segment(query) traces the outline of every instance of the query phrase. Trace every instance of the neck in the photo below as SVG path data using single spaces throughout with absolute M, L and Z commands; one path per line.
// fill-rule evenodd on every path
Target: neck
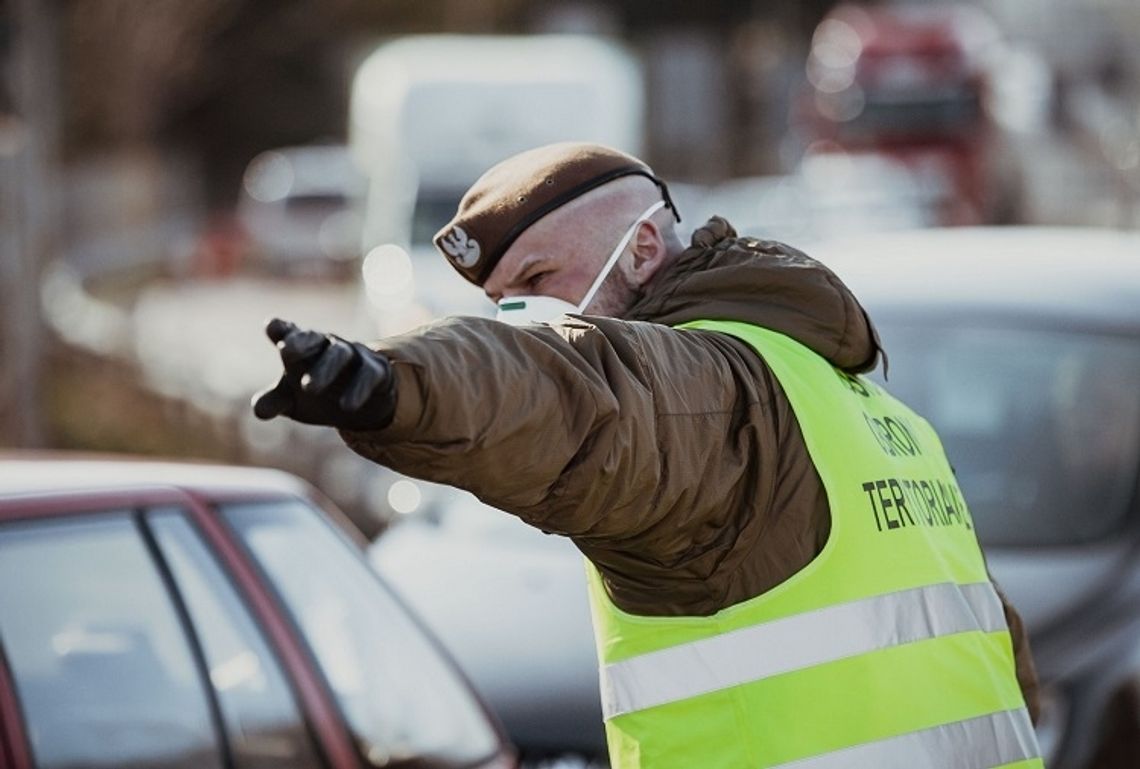
M 676 249 L 672 243 L 660 265 L 651 277 L 642 285 L 635 288 L 631 286 L 631 296 L 625 307 L 625 311 L 617 317 L 630 318 L 630 311 L 639 305 L 645 297 L 653 293 L 658 285 L 663 282 L 664 276 L 669 273 L 683 251 L 678 241 Z

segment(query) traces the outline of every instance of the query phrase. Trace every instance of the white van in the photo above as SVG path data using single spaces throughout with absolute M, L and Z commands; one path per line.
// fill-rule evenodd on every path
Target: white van
M 381 45 L 366 58 L 353 78 L 349 115 L 349 148 L 368 180 L 362 239 L 366 289 L 378 331 L 389 334 L 443 314 L 487 314 L 493 309 L 478 289 L 466 283 L 434 251 L 430 238 L 453 216 L 462 193 L 491 165 L 517 152 L 554 141 L 594 141 L 638 155 L 643 150 L 644 104 L 641 64 L 621 44 L 600 38 L 565 35 L 491 36 L 407 36 Z

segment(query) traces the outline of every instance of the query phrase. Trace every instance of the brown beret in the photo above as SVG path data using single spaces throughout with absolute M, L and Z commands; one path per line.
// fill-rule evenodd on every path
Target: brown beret
M 623 176 L 642 175 L 658 185 L 667 204 L 680 221 L 666 186 L 645 163 L 632 156 L 601 145 L 582 143 L 556 143 L 523 152 L 500 162 L 481 176 L 464 195 L 454 218 L 435 235 L 434 242 L 437 248 L 467 280 L 481 287 L 510 246 L 525 230 L 547 214 L 591 190 Z

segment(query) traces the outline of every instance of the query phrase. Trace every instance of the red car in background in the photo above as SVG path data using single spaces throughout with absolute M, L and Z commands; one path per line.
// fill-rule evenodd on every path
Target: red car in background
M 986 108 L 990 88 L 987 67 L 1002 41 L 995 24 L 976 7 L 950 4 L 867 6 L 842 4 L 827 15 L 814 32 L 806 73 L 808 84 L 798 106 L 796 121 L 809 153 L 842 153 L 888 157 L 919 176 L 937 183 L 945 190 L 937 217 L 942 224 L 957 225 L 993 222 L 1008 217 L 1010 180 L 997 177 L 1008 172 L 995 156 L 996 130 Z
M 517 764 L 496 723 L 436 644 L 367 566 L 352 535 L 297 477 L 274 471 L 183 464 L 0 457 L 0 766 L 5 769 L 105 767 L 163 769 L 360 769 L 365 766 L 410 769 L 512 769 Z

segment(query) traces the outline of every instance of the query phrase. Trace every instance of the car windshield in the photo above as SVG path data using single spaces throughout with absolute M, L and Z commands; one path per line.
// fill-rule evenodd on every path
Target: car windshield
M 924 89 L 919 92 L 885 89 L 873 90 L 864 94 L 864 103 L 857 116 L 841 126 L 844 136 L 866 138 L 881 136 L 924 138 L 943 136 L 961 136 L 977 129 L 982 114 L 978 95 L 965 88 L 942 87 Z
M 939 327 L 898 321 L 881 324 L 879 329 L 890 358 L 889 391 L 927 418 L 940 434 L 984 544 L 1016 546 L 1069 545 L 1099 541 L 1120 530 L 1135 496 L 1140 462 L 1140 342 L 1134 338 L 997 327 Z
M 464 766 L 492 755 L 500 744 L 481 707 L 462 680 L 347 541 L 301 500 L 223 505 L 220 509 L 266 572 L 305 637 L 336 698 L 365 759 L 372 767 Z

